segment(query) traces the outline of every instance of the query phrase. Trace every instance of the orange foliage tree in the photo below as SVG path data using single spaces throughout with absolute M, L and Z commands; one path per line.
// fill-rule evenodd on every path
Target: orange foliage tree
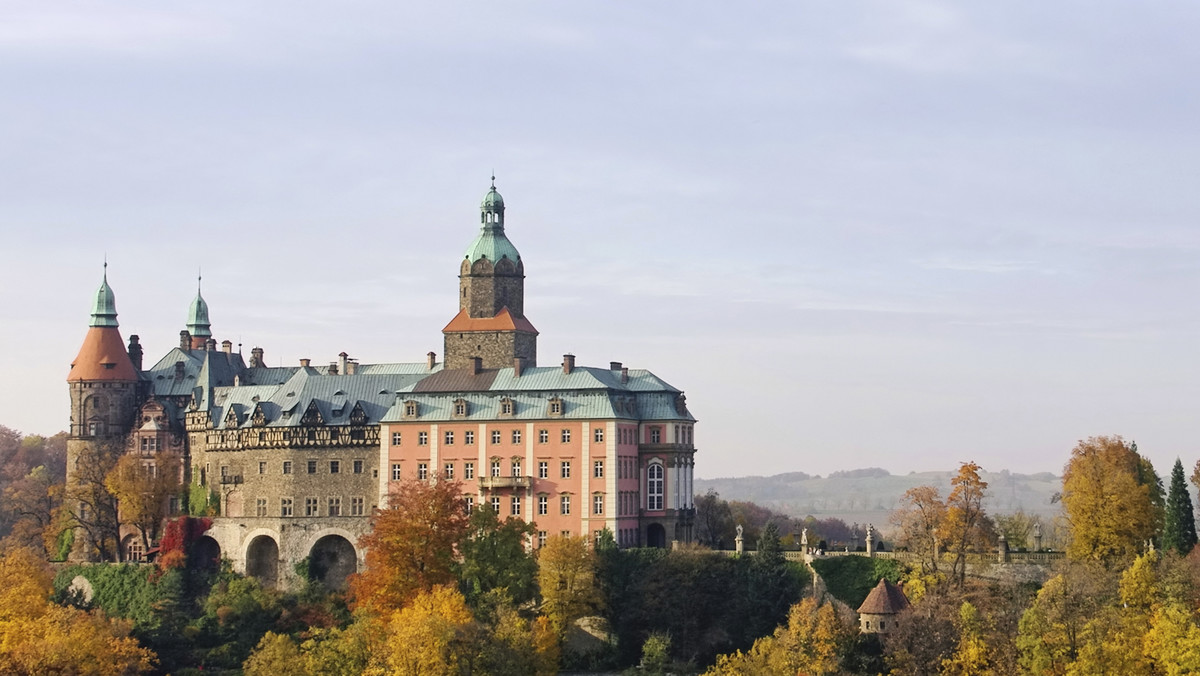
M 371 532 L 361 538 L 359 544 L 366 549 L 366 570 L 350 578 L 350 590 L 357 606 L 378 614 L 388 614 L 404 607 L 421 592 L 430 590 L 436 585 L 451 585 L 458 582 L 453 565 L 457 549 L 468 533 L 469 526 L 459 483 L 446 481 L 413 481 L 400 482 L 389 496 L 388 507 L 374 513 Z
M 51 574 L 39 556 L 28 549 L 15 549 L 0 556 L 0 673 L 17 675 L 36 674 L 120 675 L 146 673 L 153 667 L 153 654 L 128 636 L 130 627 L 128 623 L 109 620 L 99 611 L 87 612 L 57 605 L 49 601 L 51 590 Z

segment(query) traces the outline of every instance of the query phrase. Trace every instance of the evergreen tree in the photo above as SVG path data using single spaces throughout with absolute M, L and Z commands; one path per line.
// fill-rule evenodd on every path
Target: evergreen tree
M 1173 549 L 1184 555 L 1188 554 L 1197 543 L 1197 536 L 1192 502 L 1181 462 L 1178 457 L 1172 471 L 1166 506 L 1166 515 L 1163 532 L 1163 548 L 1169 550 Z

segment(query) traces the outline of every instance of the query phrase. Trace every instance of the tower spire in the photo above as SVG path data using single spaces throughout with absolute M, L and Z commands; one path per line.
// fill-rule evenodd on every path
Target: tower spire
M 115 295 L 107 281 L 107 262 L 105 257 L 103 268 L 102 284 L 98 290 L 95 298 L 89 326 L 94 327 L 118 327 L 117 314 L 115 304 Z
M 198 267 L 197 284 L 197 295 L 190 305 L 186 327 L 193 341 L 194 345 L 202 347 L 205 341 L 212 336 L 208 306 L 201 293 L 202 273 Z

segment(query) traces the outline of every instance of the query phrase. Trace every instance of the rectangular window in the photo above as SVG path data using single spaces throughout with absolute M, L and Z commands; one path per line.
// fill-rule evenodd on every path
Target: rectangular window
M 312 517 L 318 516 L 318 499 L 315 497 L 307 497 L 305 500 L 305 516 Z
M 520 459 L 516 459 L 511 462 L 511 476 L 516 477 L 522 477 L 522 464 Z
M 604 432 L 603 428 L 594 428 L 594 441 L 599 443 L 604 441 Z
M 364 461 L 357 459 L 353 461 L 353 474 L 362 474 L 364 469 Z
M 428 432 L 424 431 L 418 432 L 418 445 L 428 445 Z
M 491 444 L 501 444 L 501 432 L 498 430 L 493 430 L 491 433 Z
M 541 548 L 546 545 L 547 537 L 547 531 L 541 529 L 538 533 L 538 547 Z
M 510 511 L 510 515 L 519 517 L 521 514 L 521 498 L 518 496 L 513 496 L 511 499 Z
M 474 509 L 475 497 L 470 495 L 464 496 L 465 508 L 467 513 L 470 514 Z
M 340 473 L 340 460 L 331 460 L 329 463 L 329 470 L 331 474 L 336 474 Z
M 292 461 L 284 461 L 282 465 L 282 472 L 284 475 L 288 475 L 292 474 Z
M 401 463 L 392 463 L 391 468 L 391 479 L 394 481 L 399 481 L 401 478 Z
M 604 513 L 604 494 L 597 494 L 593 496 L 593 514 L 600 515 Z
M 512 430 L 512 444 L 521 444 L 521 430 Z
M 400 432 L 393 432 L 391 435 L 391 446 L 397 446 L 401 445 L 402 436 Z
M 464 465 L 464 478 L 467 480 L 471 480 L 475 478 L 475 473 L 474 462 L 465 462 Z
M 562 530 L 560 534 L 562 537 L 567 538 L 572 536 L 572 534 L 570 530 Z
M 539 443 L 548 443 L 549 433 L 548 435 L 548 430 L 540 429 L 538 432 L 538 439 Z
M 571 440 L 571 431 L 568 429 L 561 429 L 561 439 L 562 443 L 569 443 Z
M 226 479 L 230 475 L 228 466 L 222 465 L 220 468 L 220 475 L 222 479 Z
M 538 495 L 538 504 L 537 511 L 538 515 L 548 515 L 548 497 L 544 495 Z
M 280 517 L 289 517 L 293 516 L 293 498 L 281 498 L 281 502 Z
M 258 498 L 256 501 L 256 516 L 263 517 L 267 516 L 267 512 L 268 506 L 266 498 Z
M 444 463 L 444 477 L 448 480 L 454 480 L 454 463 Z
M 327 515 L 332 517 L 341 515 L 341 497 L 330 497 L 327 501 L 327 506 L 328 508 Z
M 650 430 L 650 443 L 657 444 L 661 442 L 661 437 L 662 435 L 660 427 L 652 427 Z
M 363 497 L 351 497 L 351 516 L 364 516 L 364 505 L 365 501 Z
M 473 445 L 475 442 L 475 435 L 474 431 L 469 430 L 464 432 L 464 444 L 469 445 Z
M 453 431 L 446 431 L 444 434 L 444 443 L 447 445 L 453 445 L 455 436 Z
M 501 477 L 501 464 L 499 460 L 492 460 L 491 463 L 491 477 Z
M 570 495 L 563 495 L 560 499 L 560 513 L 563 515 L 569 515 L 571 512 L 571 504 Z
M 538 461 L 538 477 L 542 479 L 548 478 L 548 461 Z
M 594 463 L 594 478 L 604 478 L 604 460 L 596 460 Z
M 258 473 L 261 475 L 266 474 L 267 467 L 267 463 L 264 461 L 260 461 L 258 464 Z
M 652 511 L 663 510 L 664 479 L 664 470 L 662 464 L 652 464 L 648 466 L 647 477 L 647 509 Z
M 499 515 L 500 511 L 501 498 L 497 496 L 493 496 L 490 501 L 492 510 L 495 514 Z
M 428 467 L 427 463 L 418 463 L 418 480 L 426 480 L 428 477 Z
M 308 474 L 315 474 L 317 471 L 317 460 L 308 460 L 306 466 Z
M 571 465 L 570 461 L 561 461 L 561 478 L 570 478 L 571 474 Z

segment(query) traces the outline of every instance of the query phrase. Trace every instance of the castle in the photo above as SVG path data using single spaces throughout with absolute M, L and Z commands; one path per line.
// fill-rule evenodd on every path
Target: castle
M 359 364 L 344 352 L 330 364 L 267 367 L 262 348 L 252 348 L 248 364 L 230 342 L 214 340 L 207 303 L 197 290 L 177 346 L 145 369 L 139 336 L 121 339 L 113 292 L 105 276 L 96 297 L 87 334 L 68 376 L 72 408 L 68 447 L 70 473 L 80 474 L 80 458 L 104 448 L 140 455 L 150 472 L 167 459 L 177 459 L 191 499 L 170 509 L 218 514 L 199 544 L 209 555 L 226 557 L 239 570 L 275 585 L 294 581 L 294 564 L 307 559 L 310 573 L 335 588 L 364 563 L 357 539 L 369 529 L 372 510 L 385 504 L 392 482 L 442 478 L 461 482 L 466 509 L 487 503 L 503 518 L 514 515 L 536 525 L 532 548 L 559 533 L 597 538 L 607 528 L 621 547 L 664 546 L 693 539 L 694 422 L 683 393 L 648 371 L 628 368 L 617 362 L 601 368 L 578 366 L 570 353 L 553 367 L 537 366 L 537 331 L 524 313 L 524 261 L 505 233 L 504 202 L 493 181 L 481 205 L 480 229 L 459 264 L 459 308 L 443 330 L 444 362 L 431 352 L 419 363 Z M 139 539 L 123 529 L 119 538 L 122 558 L 137 560 L 145 555 Z M 76 529 L 76 559 L 95 555 L 87 528 Z

